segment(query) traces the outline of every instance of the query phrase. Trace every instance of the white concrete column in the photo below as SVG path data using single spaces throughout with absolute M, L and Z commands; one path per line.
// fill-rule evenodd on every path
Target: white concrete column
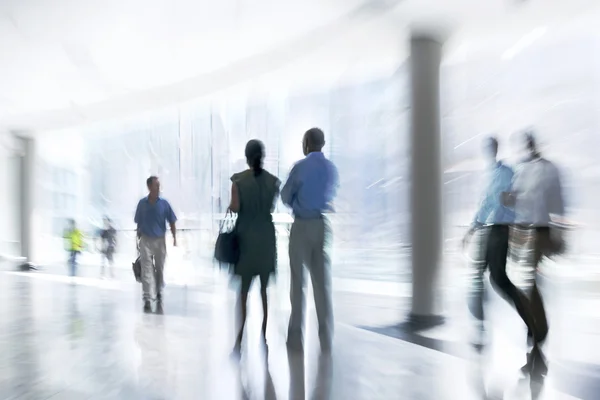
M 0 218 L 0 259 L 13 260 L 18 260 L 21 253 L 21 237 L 20 218 L 21 212 L 20 185 L 21 143 L 9 131 L 0 133 L 0 180 L 4 185 L 4 190 L 0 191 L 0 206 L 3 212 Z
M 20 189 L 21 211 L 20 215 L 21 235 L 21 256 L 25 258 L 27 262 L 33 262 L 34 242 L 34 221 L 36 192 L 35 187 L 36 154 L 35 145 L 35 139 L 30 137 L 18 134 L 18 137 L 21 143 L 21 148 Z
M 442 180 L 440 114 L 440 66 L 442 51 L 442 43 L 437 37 L 419 34 L 411 37 L 411 53 L 410 57 L 412 101 L 411 108 L 411 143 L 412 147 L 411 194 L 411 225 L 413 289 L 410 321 L 418 325 L 434 325 L 442 322 L 439 284 L 442 253 Z

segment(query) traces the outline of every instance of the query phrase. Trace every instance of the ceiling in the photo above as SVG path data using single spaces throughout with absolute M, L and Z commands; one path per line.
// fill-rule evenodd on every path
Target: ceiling
M 190 100 L 235 84 L 258 81 L 262 84 L 295 86 L 333 84 L 364 79 L 394 71 L 408 55 L 407 39 L 409 30 L 428 30 L 448 38 L 448 59 L 465 60 L 465 54 L 498 53 L 541 24 L 556 26 L 590 15 L 589 10 L 596 7 L 597 0 L 531 0 L 527 2 L 510 0 L 211 0 L 3 0 L 0 4 L 0 51 L 3 61 L 0 65 L 0 130 L 16 129 L 41 131 L 66 127 L 133 114 Z

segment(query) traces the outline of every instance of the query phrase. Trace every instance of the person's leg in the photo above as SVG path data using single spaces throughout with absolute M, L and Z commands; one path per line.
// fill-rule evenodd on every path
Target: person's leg
M 529 297 L 538 335 L 537 336 L 537 341 L 540 342 L 544 341 L 547 335 L 549 330 L 546 313 L 541 294 L 539 291 L 536 281 L 534 280 Z M 550 232 L 548 228 L 541 228 L 536 230 L 536 235 L 534 255 L 534 274 L 537 275 L 537 269 L 544 255 L 543 250 L 544 245 L 548 246 L 550 239 Z
M 114 278 L 114 250 L 112 250 L 108 252 L 107 257 L 108 266 L 110 273 L 110 277 L 113 278 Z
M 470 267 L 469 274 L 468 305 L 469 310 L 474 318 L 479 322 L 483 322 L 485 317 L 483 304 L 484 300 L 484 287 L 483 276 L 487 266 L 487 242 L 490 229 L 484 228 L 472 234 L 475 242 L 475 248 L 472 261 L 469 266 Z
M 483 279 L 484 274 L 487 267 L 487 242 L 489 234 L 489 228 L 482 228 L 475 232 L 472 237 L 474 241 L 474 250 L 472 256 L 472 261 L 469 266 L 469 278 L 468 295 L 467 299 L 469 311 L 475 320 L 475 328 L 472 340 L 472 344 L 477 350 L 481 349 L 484 344 L 485 338 L 485 327 L 484 323 L 485 319 L 484 307 L 485 295 L 485 287 Z
M 74 251 L 70 251 L 68 263 L 69 267 L 69 273 L 71 277 L 74 277 L 75 275 L 75 262 L 76 252 Z
M 102 278 L 105 277 L 105 265 L 107 261 L 107 257 L 108 257 L 107 253 L 103 251 L 101 251 L 101 276 Z
M 140 240 L 140 250 L 141 272 L 141 276 L 143 292 L 143 299 L 146 306 L 153 300 L 155 295 L 154 268 L 152 260 L 152 238 L 142 237 Z
M 291 281 L 290 282 L 290 290 L 291 312 L 288 330 L 288 336 L 287 341 L 289 346 L 298 348 L 302 347 L 303 339 L 303 332 L 305 308 L 305 299 L 304 288 L 305 284 L 304 267 L 306 243 L 307 239 L 304 234 L 304 221 L 295 221 L 292 226 L 290 233 L 289 244 L 290 272 Z
M 511 282 L 507 275 L 506 268 L 509 238 L 509 230 L 507 226 L 493 226 L 490 231 L 488 242 L 488 264 L 490 269 L 491 281 L 496 291 L 508 302 L 514 306 L 525 324 L 530 329 L 535 326 L 532 314 L 530 302 L 526 295 Z
M 252 277 L 246 277 L 242 276 L 241 281 L 241 286 L 239 302 L 239 329 L 235 344 L 234 351 L 239 352 L 241 349 L 241 345 L 243 337 L 247 315 L 247 300 L 252 281 Z
M 332 345 L 334 326 L 332 300 L 331 277 L 331 265 L 329 256 L 327 253 L 326 243 L 329 236 L 329 228 L 327 220 L 313 220 L 310 225 L 310 230 L 307 232 L 313 240 L 311 242 L 311 256 L 308 264 L 308 268 L 310 272 L 316 311 L 319 328 L 319 337 L 322 350 L 329 351 Z
M 78 253 L 77 251 L 73 251 L 72 254 L 72 271 L 71 275 L 74 276 L 78 275 L 77 274 L 77 261 Z
M 269 278 L 270 274 L 265 274 L 260 276 L 260 282 L 261 286 L 260 290 L 263 310 L 263 314 L 262 331 L 263 338 L 266 342 L 266 332 L 268 317 L 268 305 L 267 290 Z
M 166 258 L 166 242 L 165 238 L 161 238 L 155 240 L 153 252 L 154 256 L 154 266 L 155 288 L 157 296 L 156 298 L 160 303 L 162 300 L 162 290 L 164 286 L 164 265 Z

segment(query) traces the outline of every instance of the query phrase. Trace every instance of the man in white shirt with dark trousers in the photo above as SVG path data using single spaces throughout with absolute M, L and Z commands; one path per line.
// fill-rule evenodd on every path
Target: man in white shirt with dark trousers
M 562 252 L 564 246 L 556 228 L 556 223 L 561 223 L 565 213 L 565 207 L 559 170 L 554 164 L 540 155 L 533 132 L 527 131 L 519 135 L 517 139 L 523 155 L 523 162 L 516 168 L 511 191 L 503 194 L 503 202 L 508 206 L 513 206 L 515 211 L 515 231 L 521 231 L 532 238 L 528 265 L 531 269 L 531 275 L 535 276 L 538 265 L 544 256 L 548 256 Z M 548 333 L 548 325 L 542 299 L 534 279 L 530 296 L 530 310 L 535 322 L 535 330 L 528 332 L 528 336 L 533 339 L 536 346 L 545 340 Z

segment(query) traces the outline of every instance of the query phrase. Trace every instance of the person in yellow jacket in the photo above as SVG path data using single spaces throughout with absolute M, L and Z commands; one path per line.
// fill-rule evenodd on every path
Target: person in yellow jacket
M 83 250 L 84 244 L 84 240 L 83 233 L 77 228 L 75 220 L 71 219 L 69 222 L 69 226 L 65 232 L 64 237 L 67 250 L 69 253 L 69 259 L 70 275 L 75 277 L 77 266 L 77 257 L 79 253 Z

